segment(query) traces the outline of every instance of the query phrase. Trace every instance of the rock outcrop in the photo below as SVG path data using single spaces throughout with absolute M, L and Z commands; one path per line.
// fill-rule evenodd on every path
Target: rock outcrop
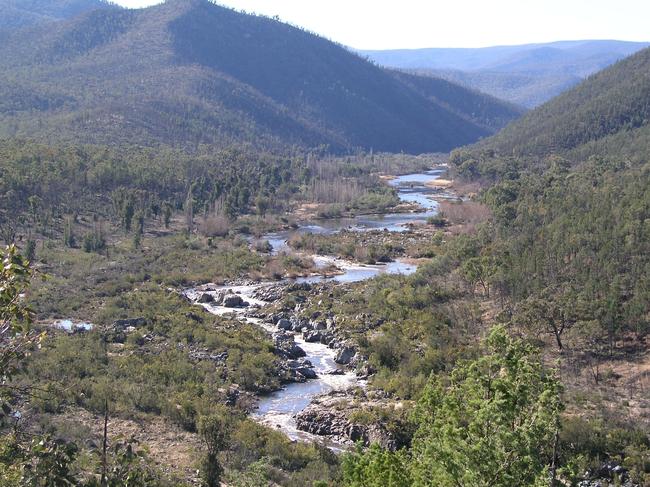
M 342 365 L 349 365 L 352 361 L 356 354 L 356 349 L 351 346 L 345 346 L 339 349 L 335 358 L 335 363 Z
M 345 391 L 336 391 L 317 398 L 307 407 L 296 415 L 296 421 L 298 429 L 315 435 L 332 437 L 337 441 L 350 444 L 360 441 L 367 446 L 376 443 L 382 447 L 393 451 L 403 446 L 403 440 L 395 433 L 389 430 L 386 425 L 378 421 L 354 421 L 354 413 L 376 407 L 387 405 L 376 399 L 370 399 L 364 395 L 356 397 Z
M 295 360 L 306 356 L 306 352 L 296 344 L 293 335 L 282 333 L 275 333 L 273 336 L 275 350 L 277 354 L 285 358 Z

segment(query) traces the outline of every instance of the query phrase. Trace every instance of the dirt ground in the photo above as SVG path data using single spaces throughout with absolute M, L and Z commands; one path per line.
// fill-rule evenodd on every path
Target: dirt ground
M 196 485 L 200 484 L 197 467 L 201 455 L 202 445 L 198 435 L 185 431 L 163 418 L 153 416 L 144 421 L 139 421 L 114 417 L 109 419 L 108 428 L 109 438 L 133 438 L 148 451 L 149 456 L 166 474 L 174 474 L 186 479 Z M 67 412 L 91 430 L 95 441 L 99 444 L 103 435 L 103 418 L 80 408 Z

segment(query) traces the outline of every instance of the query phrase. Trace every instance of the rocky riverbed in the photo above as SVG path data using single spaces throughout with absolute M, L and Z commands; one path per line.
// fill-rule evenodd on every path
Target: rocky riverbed
M 311 290 L 313 285 L 325 288 L 325 284 L 314 285 L 307 283 L 286 282 L 280 285 L 273 283 L 247 283 L 229 286 L 206 285 L 187 290 L 184 294 L 191 300 L 215 315 L 234 314 L 240 319 L 264 328 L 269 333 L 274 345 L 274 350 L 279 360 L 278 376 L 285 387 L 259 398 L 258 409 L 252 415 L 263 424 L 280 429 L 293 439 L 315 440 L 318 435 L 298 426 L 295 415 L 309 405 L 312 398 L 333 391 L 344 391 L 351 388 L 365 387 L 364 376 L 367 372 L 363 365 L 364 360 L 351 345 L 340 336 L 336 328 L 335 317 L 317 317 L 310 319 L 300 317 L 289 310 L 277 312 L 263 310 L 265 306 L 279 299 L 292 289 Z M 329 445 L 335 449 L 343 447 L 343 443 L 332 437 Z M 213 357 L 217 361 L 223 357 Z
M 277 283 L 234 283 L 225 286 L 205 285 L 184 292 L 188 298 L 215 315 L 234 314 L 240 319 L 264 328 L 269 334 L 280 362 L 278 373 L 284 388 L 259 398 L 258 407 L 252 414 L 261 423 L 281 430 L 292 439 L 309 441 L 326 439 L 326 444 L 335 449 L 343 449 L 358 441 L 368 444 L 375 441 L 390 449 L 401 447 L 400 426 L 383 424 L 381 411 L 397 405 L 365 390 L 366 380 L 373 372 L 355 346 L 339 331 L 336 314 L 302 316 L 300 301 L 292 307 L 278 306 L 271 310 L 269 304 L 282 300 L 290 292 L 303 291 L 316 295 L 327 292 L 331 284 L 361 281 L 387 272 L 408 274 L 418 267 L 412 263 L 399 261 L 378 265 L 366 265 L 330 256 L 311 256 L 324 269 L 339 269 L 334 278 L 315 276 Z M 391 180 L 390 184 L 397 189 L 403 203 L 417 204 L 424 210 L 420 213 L 406 213 L 358 218 L 315 224 L 307 224 L 292 232 L 335 233 L 345 228 L 361 231 L 384 228 L 390 231 L 403 231 L 412 223 L 425 221 L 427 217 L 437 214 L 436 198 L 445 195 L 427 184 L 444 173 L 444 168 L 437 168 L 425 173 L 402 176 Z M 284 248 L 292 233 L 278 233 L 262 239 L 271 241 L 276 252 Z

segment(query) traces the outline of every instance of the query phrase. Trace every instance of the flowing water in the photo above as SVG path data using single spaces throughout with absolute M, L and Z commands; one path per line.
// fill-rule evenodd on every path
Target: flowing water
M 306 359 L 312 363 L 319 378 L 302 383 L 293 383 L 280 390 L 261 398 L 258 408 L 252 415 L 261 423 L 282 430 L 290 439 L 308 441 L 322 438 L 297 430 L 295 415 L 306 407 L 314 397 L 335 390 L 343 390 L 365 384 L 352 372 L 343 369 L 334 362 L 336 352 L 323 344 L 305 342 L 299 334 L 295 334 L 295 341 L 307 354 Z M 398 232 L 406 229 L 408 224 L 425 221 L 438 213 L 438 204 L 432 197 L 443 198 L 452 196 L 430 187 L 425 184 L 438 178 L 444 173 L 445 168 L 437 168 L 426 172 L 401 176 L 391 180 L 389 184 L 396 188 L 401 201 L 420 204 L 424 211 L 417 213 L 402 213 L 362 216 L 329 220 L 316 220 L 305 222 L 295 230 L 268 234 L 261 238 L 270 242 L 275 252 L 288 251 L 287 240 L 297 233 L 316 233 L 333 234 L 344 229 L 363 231 L 375 229 L 385 229 Z M 322 267 L 335 266 L 342 270 L 342 274 L 329 278 L 318 276 L 295 279 L 299 282 L 319 282 L 330 280 L 342 283 L 356 282 L 372 278 L 382 273 L 407 274 L 415 272 L 417 266 L 400 261 L 379 265 L 363 265 L 328 256 L 313 256 L 316 265 Z M 247 316 L 247 308 L 228 308 L 203 303 L 204 308 L 214 314 L 236 313 L 242 319 L 260 326 L 271 332 L 277 331 L 276 327 L 258 319 Z M 261 307 L 267 303 L 253 297 L 255 290 L 260 287 L 269 286 L 277 283 L 265 283 L 249 286 L 226 286 L 210 292 L 214 294 L 225 289 L 240 295 L 253 307 Z M 186 293 L 190 299 L 197 300 L 204 291 L 191 290 Z M 330 442 L 329 447 L 338 449 L 343 447 Z

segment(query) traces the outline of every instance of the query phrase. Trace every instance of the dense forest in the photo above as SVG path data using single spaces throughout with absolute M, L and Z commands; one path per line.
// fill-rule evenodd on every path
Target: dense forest
M 173 0 L 152 8 L 137 11 L 114 8 L 96 9 L 69 21 L 4 32 L 0 49 L 0 93 L 0 135 L 37 137 L 48 142 L 65 140 L 86 143 L 126 143 L 144 145 L 168 145 L 193 150 L 202 143 L 225 146 L 240 142 L 263 149 L 300 145 L 304 147 L 328 146 L 333 151 L 345 151 L 359 147 L 383 151 L 415 153 L 445 151 L 489 135 L 522 113 L 519 109 L 498 100 L 443 81 L 418 87 L 392 72 L 381 69 L 340 46 L 315 35 L 268 18 L 240 13 L 203 0 Z

